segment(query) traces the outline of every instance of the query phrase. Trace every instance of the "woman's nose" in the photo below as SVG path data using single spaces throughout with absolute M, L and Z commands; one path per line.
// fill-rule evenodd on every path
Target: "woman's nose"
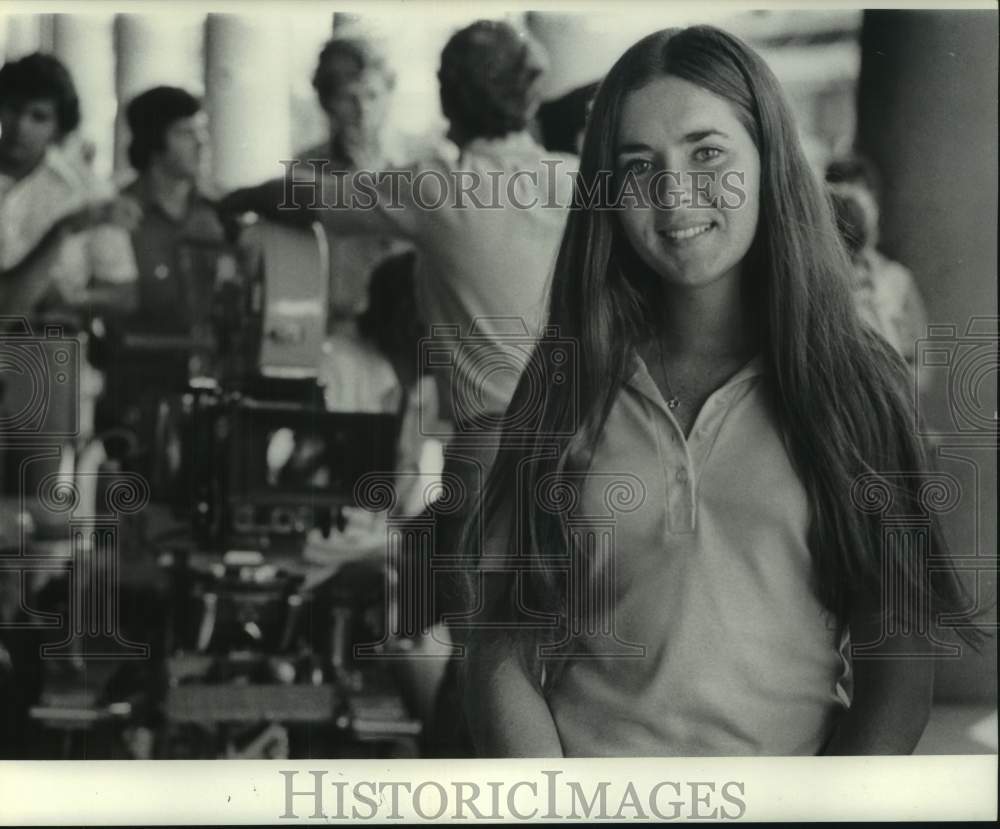
M 670 211 L 689 208 L 692 204 L 692 195 L 690 191 L 690 181 L 682 172 L 674 169 L 668 169 L 658 176 L 653 186 L 654 190 L 652 194 L 654 206 L 661 210 Z

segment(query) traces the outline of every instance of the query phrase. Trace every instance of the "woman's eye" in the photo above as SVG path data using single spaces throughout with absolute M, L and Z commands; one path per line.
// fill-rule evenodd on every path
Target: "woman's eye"
M 623 163 L 623 173 L 638 176 L 649 172 L 652 168 L 652 163 L 645 159 L 631 159 Z
M 695 159 L 699 161 L 710 161 L 722 155 L 722 150 L 714 147 L 703 147 L 696 150 L 694 154 Z

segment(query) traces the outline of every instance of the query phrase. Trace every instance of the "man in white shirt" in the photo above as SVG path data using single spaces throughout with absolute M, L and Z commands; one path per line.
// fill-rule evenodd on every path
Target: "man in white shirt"
M 70 74 L 57 59 L 37 52 L 0 68 L 0 302 L 5 314 L 31 315 L 41 302 L 93 309 L 126 307 L 135 299 L 126 286 L 135 282 L 136 270 L 126 232 L 103 221 L 93 204 L 110 198 L 60 151 L 60 142 L 80 124 L 79 104 Z
M 126 309 L 134 299 L 135 264 L 124 229 L 102 221 L 94 202 L 111 197 L 110 190 L 102 193 L 80 165 L 71 164 L 60 148 L 62 140 L 76 129 L 80 120 L 79 102 L 70 73 L 56 58 L 38 53 L 4 64 L 0 70 L 0 422 L 0 445 L 6 444 L 4 428 L 18 429 L 9 416 L 25 410 L 37 393 L 31 373 L 15 370 L 20 361 L 3 351 L 6 335 L 28 334 L 22 322 L 27 317 L 36 336 L 44 336 L 43 323 L 62 323 L 64 339 L 86 326 L 89 315 Z M 59 446 L 59 455 L 32 447 L 0 446 L 0 495 L 12 496 L 0 505 L 0 511 L 15 516 L 14 531 L 2 540 L 19 546 L 21 526 L 33 527 L 28 534 L 66 538 L 66 524 L 34 498 L 38 482 L 48 474 L 74 468 L 73 433 L 88 436 L 94 399 L 101 389 L 101 377 L 86 361 L 86 349 L 80 348 L 79 376 L 50 375 L 39 437 Z M 0 757 L 20 759 L 31 754 L 34 736 L 28 710 L 42 689 L 37 630 L 5 630 L 0 638 L 0 674 L 8 673 L 12 681 L 6 685 L 0 675 L 0 702 L 6 714 L 0 718 Z M 19 582 L 9 580 L 0 590 L 0 618 L 9 621 L 22 611 L 22 596 L 8 589 Z M 29 521 L 20 517 L 20 505 L 28 506 Z

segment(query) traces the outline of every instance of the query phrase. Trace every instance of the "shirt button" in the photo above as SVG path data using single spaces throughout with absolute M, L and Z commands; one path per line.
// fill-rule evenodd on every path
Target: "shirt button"
M 681 483 L 685 483 L 688 479 L 687 469 L 682 468 L 677 471 L 676 476 L 676 480 Z
M 158 264 L 154 270 L 154 274 L 156 278 L 161 280 L 166 279 L 169 275 L 170 271 L 168 266 L 164 264 Z

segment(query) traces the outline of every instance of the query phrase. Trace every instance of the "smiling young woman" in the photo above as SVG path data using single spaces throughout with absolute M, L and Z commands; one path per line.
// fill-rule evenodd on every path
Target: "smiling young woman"
M 889 615 L 911 633 L 919 628 L 913 607 L 882 607 L 882 527 L 851 503 L 852 486 L 862 473 L 910 472 L 896 497 L 915 504 L 924 479 L 925 459 L 913 433 L 905 366 L 884 341 L 867 330 L 853 309 L 848 264 L 822 190 L 807 165 L 779 85 L 761 58 L 736 38 L 709 26 L 651 34 L 628 50 L 612 68 L 595 97 L 584 142 L 577 194 L 554 274 L 547 323 L 577 344 L 563 373 L 577 382 L 549 385 L 533 436 L 506 434 L 482 497 L 484 537 L 501 540 L 514 564 L 481 601 L 494 626 L 472 634 L 466 666 L 467 709 L 482 755 L 710 755 L 910 752 L 915 746 L 929 709 L 934 667 L 928 658 L 850 661 L 847 644 L 876 642 Z M 961 611 L 965 596 L 953 571 L 931 583 L 919 560 L 899 558 L 888 569 L 927 609 Z M 617 476 L 640 481 L 634 505 L 614 518 L 614 550 L 580 542 L 580 516 L 599 516 L 611 502 L 605 482 Z M 510 410 L 523 410 L 547 356 L 540 346 L 515 393 Z M 577 489 L 571 507 L 557 509 L 539 493 L 554 482 Z M 918 656 L 927 639 L 914 635 L 893 637 L 894 652 Z M 607 656 L 607 629 L 639 658 Z M 525 625 L 524 611 L 555 614 L 556 627 Z M 613 623 L 589 615 L 597 594 L 607 596 Z M 701 183 L 657 199 L 663 181 Z M 565 580 L 567 560 L 588 578 Z M 942 532 L 934 526 L 932 548 L 943 552 Z M 580 202 L 603 188 L 605 203 Z M 467 555 L 482 555 L 469 534 Z

